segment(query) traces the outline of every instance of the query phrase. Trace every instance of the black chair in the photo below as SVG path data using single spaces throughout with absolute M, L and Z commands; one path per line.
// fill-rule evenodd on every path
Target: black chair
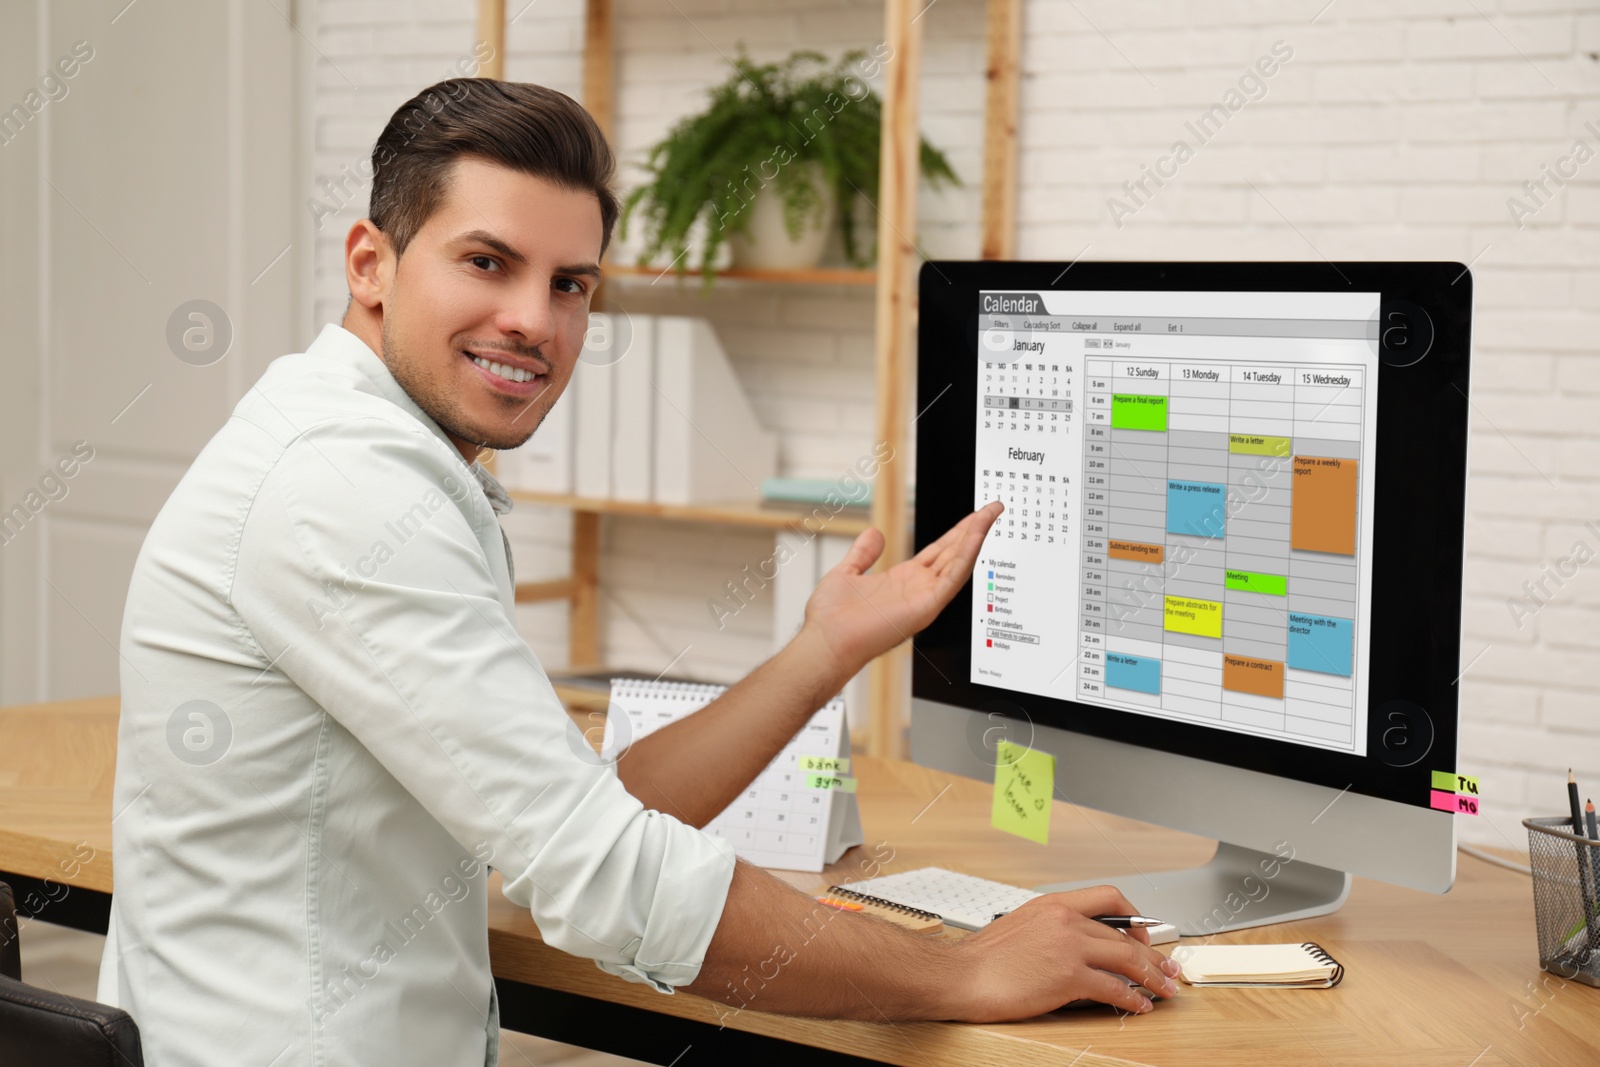
M 14 897 L 10 887 L 0 882 L 0 1063 L 10 1067 L 143 1067 L 142 1049 L 136 1024 L 125 1011 L 23 984 L 21 980 L 20 951 Z

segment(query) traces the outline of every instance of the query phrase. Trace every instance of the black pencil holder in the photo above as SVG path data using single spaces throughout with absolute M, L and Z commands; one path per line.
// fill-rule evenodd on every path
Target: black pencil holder
M 1523 819 L 1529 838 L 1529 851 L 1540 964 L 1543 969 L 1568 979 L 1600 988 L 1600 843 L 1572 833 L 1570 816 Z

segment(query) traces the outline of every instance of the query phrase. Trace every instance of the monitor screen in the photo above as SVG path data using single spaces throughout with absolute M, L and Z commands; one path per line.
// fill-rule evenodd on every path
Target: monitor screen
M 938 263 L 923 266 L 918 334 L 916 548 L 928 544 L 974 508 L 995 499 L 1006 505 L 979 552 L 971 583 L 914 642 L 913 696 L 973 712 L 975 737 L 994 714 L 1426 808 L 1433 804 L 1432 772 L 1455 771 L 1465 501 L 1471 277 L 1458 265 L 1438 263 Z
M 1007 690 L 1365 755 L 1367 705 L 1357 698 L 1368 658 L 1375 448 L 1378 293 L 1164 292 L 1053 290 L 1026 292 L 981 291 L 976 374 L 974 507 L 996 498 L 1006 504 L 976 568 L 971 680 Z

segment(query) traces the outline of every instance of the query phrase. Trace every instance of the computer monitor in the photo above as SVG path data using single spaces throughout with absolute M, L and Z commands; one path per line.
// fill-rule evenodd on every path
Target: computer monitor
M 992 781 L 999 739 L 1055 754 L 1057 799 L 1214 838 L 1220 846 L 1207 866 L 1051 885 L 1117 884 L 1138 908 L 1198 935 L 1333 912 L 1348 895 L 1352 873 L 1442 894 L 1455 880 L 1455 810 L 1476 810 L 1472 782 L 1436 791 L 1434 773 L 1456 768 L 1472 276 L 1458 263 L 1157 263 L 927 262 L 920 274 L 915 537 L 919 550 L 975 507 L 998 498 L 1007 508 L 985 539 L 970 584 L 913 643 L 911 753 L 917 763 Z

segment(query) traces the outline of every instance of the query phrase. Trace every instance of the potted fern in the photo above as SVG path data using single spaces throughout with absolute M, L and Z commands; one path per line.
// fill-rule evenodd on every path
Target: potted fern
M 882 101 L 864 81 L 881 70 L 882 58 L 854 50 L 831 64 L 819 53 L 800 50 L 779 63 L 757 64 L 742 56 L 732 62 L 730 78 L 710 91 L 708 108 L 682 120 L 648 154 L 644 167 L 649 179 L 625 198 L 621 231 L 624 240 L 636 215 L 645 229 L 639 264 L 668 259 L 685 271 L 691 246 L 698 250 L 697 265 L 709 284 L 719 249 L 727 242 L 739 267 L 792 268 L 817 265 L 828 233 L 836 227 L 847 259 L 856 266 L 870 265 L 874 251 L 858 219 L 857 207 L 877 194 Z M 921 171 L 933 186 L 959 183 L 945 155 L 923 139 L 920 145 Z

